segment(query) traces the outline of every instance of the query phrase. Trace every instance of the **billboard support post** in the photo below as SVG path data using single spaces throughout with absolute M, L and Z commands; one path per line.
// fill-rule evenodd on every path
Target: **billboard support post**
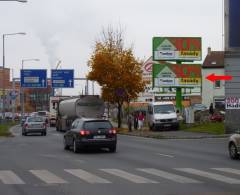
M 176 90 L 176 108 L 179 109 L 180 112 L 182 109 L 182 87 L 177 87 Z M 177 61 L 175 62 L 181 66 L 181 61 Z

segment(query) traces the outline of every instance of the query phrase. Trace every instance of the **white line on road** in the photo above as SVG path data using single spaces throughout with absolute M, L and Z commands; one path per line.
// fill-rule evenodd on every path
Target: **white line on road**
M 46 170 L 30 170 L 31 173 L 40 179 L 44 182 L 48 184 L 63 184 L 68 182 L 50 172 Z
M 171 158 L 175 158 L 174 157 L 173 155 L 169 155 L 165 154 L 157 153 L 157 155 Z
M 111 183 L 111 182 L 103 178 L 97 176 L 81 169 L 65 169 L 63 170 L 85 181 L 93 184 L 94 183 Z
M 147 168 L 143 169 L 136 169 L 146 173 L 161 177 L 175 182 L 182 183 L 202 183 L 202 182 L 189 178 L 174 174 L 170 173 L 164 171 L 151 168 Z
M 127 172 L 117 169 L 100 169 L 103 171 L 108 173 L 119 177 L 130 181 L 136 183 L 158 183 L 158 182 L 142 177 L 137 175 L 131 174 Z
M 212 169 L 224 172 L 229 173 L 240 175 L 240 170 L 236 169 L 228 168 L 212 168 Z
M 19 178 L 16 174 L 11 171 L 0 171 L 0 180 L 5 184 L 25 184 L 22 179 Z
M 176 168 L 176 170 L 182 171 L 188 173 L 196 175 L 203 177 L 204 177 L 215 180 L 230 184 L 240 184 L 240 180 L 232 178 L 217 174 L 213 173 L 205 172 L 206 171 L 201 171 L 196 169 L 188 168 Z

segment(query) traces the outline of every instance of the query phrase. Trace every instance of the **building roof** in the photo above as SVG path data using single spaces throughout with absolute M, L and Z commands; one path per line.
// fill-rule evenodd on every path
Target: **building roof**
M 211 48 L 208 48 L 208 53 L 203 63 L 202 68 L 224 68 L 224 51 L 211 51 Z

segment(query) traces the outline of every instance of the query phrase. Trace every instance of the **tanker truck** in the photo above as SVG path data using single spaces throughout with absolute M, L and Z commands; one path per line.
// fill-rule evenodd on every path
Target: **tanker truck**
M 105 107 L 104 102 L 99 96 L 95 95 L 82 95 L 82 96 L 60 100 L 58 103 L 57 109 L 57 113 L 56 130 L 59 131 L 66 131 L 70 130 L 73 121 L 77 118 L 100 118 L 103 116 Z

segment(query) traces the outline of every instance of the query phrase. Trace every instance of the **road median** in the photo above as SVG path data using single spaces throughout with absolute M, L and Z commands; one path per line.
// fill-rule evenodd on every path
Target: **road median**
M 151 131 L 146 127 L 145 127 L 141 130 L 137 130 L 133 129 L 132 131 L 129 131 L 126 125 L 127 124 L 122 124 L 123 128 L 116 128 L 118 133 L 119 134 L 123 135 L 136 136 L 149 138 L 162 139 L 193 139 L 214 138 L 225 138 L 230 136 L 228 134 L 224 134 L 224 125 L 219 123 L 211 124 L 207 123 L 209 124 L 202 124 L 190 126 L 182 125 L 180 126 L 180 130 L 176 131 L 167 130 L 161 131 Z M 113 124 L 115 127 L 117 126 L 114 122 Z
M 12 122 L 8 121 L 2 124 L 0 124 L 0 137 L 11 137 L 13 136 L 10 130 L 10 129 L 18 123 L 14 122 L 10 121 Z

